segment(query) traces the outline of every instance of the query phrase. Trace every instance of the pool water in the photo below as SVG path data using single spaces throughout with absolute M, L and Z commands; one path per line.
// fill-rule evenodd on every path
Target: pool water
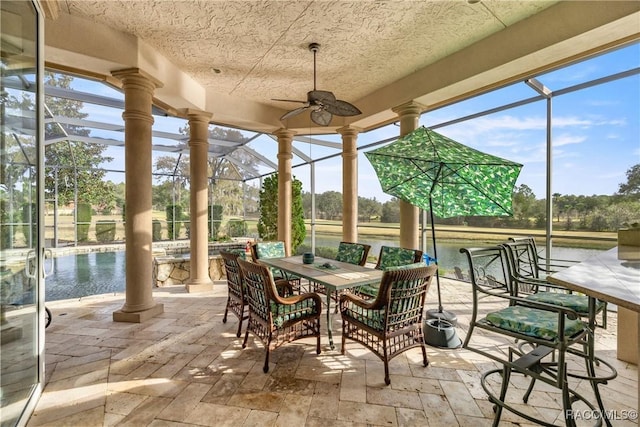
M 124 250 L 117 252 L 96 252 L 85 254 L 70 255 L 46 260 L 45 301 L 51 301 L 78 298 L 94 295 L 110 293 L 124 293 L 126 278 L 125 262 L 126 258 Z M 438 249 L 439 263 L 442 276 L 453 276 L 453 266 L 460 266 L 466 271 L 467 260 L 458 250 L 468 242 L 438 242 Z M 600 251 L 597 250 L 566 248 L 554 248 L 553 256 L 557 258 L 577 260 L 581 261 Z M 316 239 L 316 246 L 338 247 L 340 237 L 323 237 Z M 372 248 L 369 255 L 377 256 L 381 245 L 397 246 L 397 242 L 382 240 L 371 240 Z M 474 246 L 473 242 L 469 242 L 468 246 Z
M 45 267 L 47 274 L 45 278 L 45 301 L 51 301 L 75 298 L 108 293 L 121 293 L 125 291 L 126 274 L 125 265 L 125 251 L 118 252 L 97 252 L 59 257 L 47 260 Z

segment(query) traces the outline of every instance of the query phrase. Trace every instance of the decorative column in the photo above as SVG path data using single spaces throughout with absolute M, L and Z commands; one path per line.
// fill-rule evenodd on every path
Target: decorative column
M 113 76 L 122 80 L 125 99 L 125 107 L 122 116 L 125 123 L 125 220 L 126 276 L 125 303 L 121 309 L 113 313 L 113 321 L 141 323 L 163 312 L 163 305 L 154 303 L 152 292 L 152 125 L 154 121 L 151 113 L 153 92 L 157 88 L 163 86 L 160 82 L 137 68 L 114 71 Z
M 399 243 L 401 247 L 412 249 L 419 249 L 419 209 L 416 207 L 404 201 L 400 200 L 400 239 Z M 412 101 L 396 107 L 391 110 L 399 115 L 400 123 L 400 136 L 403 136 L 418 128 L 420 115 L 424 107 L 420 104 Z
M 342 163 L 343 167 L 342 174 L 343 212 L 342 219 L 343 223 L 342 240 L 349 242 L 358 242 L 358 177 L 357 146 L 357 136 L 360 130 L 350 126 L 345 126 L 336 130 L 341 134 L 343 147 L 342 154 Z
M 208 210 L 208 127 L 211 114 L 206 112 L 188 109 L 186 113 L 189 120 L 190 138 L 189 142 L 190 154 L 190 278 L 186 285 L 188 293 L 208 291 L 213 289 L 213 283 L 209 275 L 209 271 L 207 214 Z
M 278 142 L 278 225 L 278 239 L 284 242 L 287 255 L 291 255 L 292 231 L 291 233 L 292 225 L 292 159 L 292 142 L 295 132 L 282 128 L 274 132 Z

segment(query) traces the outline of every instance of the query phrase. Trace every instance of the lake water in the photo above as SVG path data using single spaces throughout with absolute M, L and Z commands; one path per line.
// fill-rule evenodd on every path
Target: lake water
M 47 261 L 46 270 L 52 272 L 45 278 L 45 289 L 46 301 L 76 298 L 99 294 L 125 292 L 125 252 L 98 252 L 60 257 Z M 437 244 L 440 271 L 443 276 L 452 275 L 454 266 L 460 266 L 466 271 L 466 261 L 463 255 L 458 251 L 462 247 L 469 247 L 478 246 L 477 242 L 467 241 L 443 242 Z M 567 248 L 554 248 L 552 258 L 581 261 L 599 252 L 600 250 Z M 371 245 L 370 255 L 378 256 L 381 245 L 398 246 L 398 242 L 393 240 L 374 239 L 361 242 Z M 316 247 L 337 247 L 341 239 L 339 236 L 316 236 Z M 310 246 L 310 237 L 304 243 Z M 434 254 L 428 251 L 432 257 Z
M 459 252 L 460 248 L 466 247 L 493 246 L 489 243 L 481 244 L 476 241 L 467 241 L 459 240 L 454 242 L 440 241 L 437 242 L 438 263 L 441 270 L 449 271 L 453 271 L 454 266 L 465 266 L 467 262 L 465 256 Z M 558 247 L 552 249 L 551 258 L 576 261 L 582 261 L 602 251 L 595 249 L 587 249 Z M 363 240 L 359 243 L 364 243 L 372 245 L 368 256 L 378 256 L 381 246 L 399 246 L 398 240 L 387 240 L 377 239 L 375 240 Z M 316 236 L 316 247 L 333 247 L 337 248 L 341 240 L 341 236 Z M 434 256 L 431 239 L 429 239 L 427 252 L 430 256 Z M 308 245 L 312 244 L 310 238 L 306 238 L 304 243 Z M 543 250 L 541 255 L 545 254 Z M 544 248 L 537 248 L 541 250 Z

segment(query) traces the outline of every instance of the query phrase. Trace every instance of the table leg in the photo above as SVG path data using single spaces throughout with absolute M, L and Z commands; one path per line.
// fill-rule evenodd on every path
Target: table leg
M 331 291 L 330 293 L 328 289 L 325 289 L 326 296 L 327 302 L 326 300 L 327 314 L 327 327 L 330 346 L 331 350 L 335 349 L 334 341 L 333 343 L 332 329 L 330 304 L 331 302 Z

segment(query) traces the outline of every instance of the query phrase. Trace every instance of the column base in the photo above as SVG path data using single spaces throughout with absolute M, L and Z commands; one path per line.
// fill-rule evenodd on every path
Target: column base
M 148 309 L 135 312 L 124 312 L 120 310 L 113 312 L 113 321 L 116 322 L 141 323 L 154 317 L 164 312 L 164 308 L 163 304 L 158 304 Z
M 188 293 L 195 293 L 213 291 L 213 282 L 209 279 L 205 279 L 207 280 L 201 281 L 196 280 L 186 283 L 186 289 Z

